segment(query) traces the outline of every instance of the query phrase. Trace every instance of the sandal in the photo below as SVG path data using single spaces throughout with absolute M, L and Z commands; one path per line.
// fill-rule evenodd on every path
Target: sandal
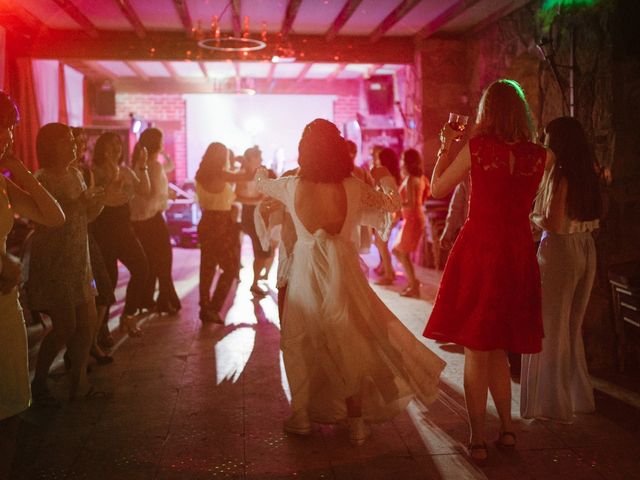
M 484 465 L 488 459 L 488 451 L 487 447 L 486 442 L 479 444 L 470 444 L 467 448 L 469 457 L 471 458 L 476 465 Z M 483 453 L 483 456 L 478 456 L 474 454 L 476 452 Z
M 137 320 L 138 320 L 136 315 L 131 315 L 123 314 L 120 318 L 119 329 L 124 332 L 125 332 L 131 337 L 141 337 L 142 333 L 141 329 L 137 325 Z
M 405 297 L 416 298 L 420 298 L 420 283 L 416 282 L 415 284 L 410 285 L 406 288 L 400 294 L 400 296 Z
M 516 445 L 516 433 L 509 431 L 500 431 L 498 437 L 494 443 L 496 447 L 504 449 L 514 449 Z M 513 439 L 513 443 L 508 443 L 504 441 L 505 437 L 509 437 Z

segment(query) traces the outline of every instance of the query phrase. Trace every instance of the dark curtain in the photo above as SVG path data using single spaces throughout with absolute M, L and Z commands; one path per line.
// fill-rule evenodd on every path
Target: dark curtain
M 15 149 L 16 153 L 29 169 L 33 171 L 37 170 L 38 166 L 35 147 L 35 140 L 40 124 L 31 62 L 31 58 L 16 58 L 7 63 L 7 67 L 9 80 L 8 91 L 18 106 L 20 113 L 21 120 L 15 131 Z

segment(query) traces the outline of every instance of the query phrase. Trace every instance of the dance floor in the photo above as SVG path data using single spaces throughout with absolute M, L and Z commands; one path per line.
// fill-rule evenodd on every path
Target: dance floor
M 246 256 L 235 298 L 229 302 L 225 325 L 201 324 L 198 318 L 198 250 L 175 249 L 174 273 L 184 309 L 176 316 L 152 316 L 143 321 L 143 338 L 130 338 L 117 333 L 113 365 L 93 368 L 90 377 L 97 388 L 109 396 L 65 404 L 61 409 L 30 409 L 24 415 L 12 479 L 82 479 L 145 480 L 242 478 L 255 479 L 534 479 L 640 479 L 640 434 L 600 414 L 580 416 L 573 425 L 518 421 L 518 449 L 503 453 L 490 446 L 488 464 L 481 469 L 470 463 L 464 453 L 467 434 L 462 387 L 462 351 L 456 346 L 424 341 L 448 362 L 437 402 L 426 408 L 413 404 L 394 421 L 372 427 L 372 436 L 361 448 L 350 445 L 345 426 L 317 426 L 310 438 L 290 436 L 282 432 L 282 421 L 289 411 L 289 393 L 279 348 L 279 322 L 274 293 L 258 300 L 249 293 L 251 257 Z M 421 269 L 422 299 L 405 299 L 396 294 L 404 285 L 402 278 L 397 287 L 374 287 L 387 304 L 419 339 L 440 279 L 436 271 Z M 50 378 L 53 394 L 63 399 L 67 380 L 59 361 Z M 498 423 L 494 408 L 490 408 L 489 437 L 497 435 Z M 514 383 L 513 412 L 518 413 L 519 385 Z M 112 311 L 112 329 L 121 310 L 121 302 Z M 126 278 L 123 274 L 116 296 L 121 299 Z

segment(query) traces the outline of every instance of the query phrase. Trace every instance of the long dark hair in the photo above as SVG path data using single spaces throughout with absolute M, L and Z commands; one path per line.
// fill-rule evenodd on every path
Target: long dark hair
M 105 153 L 107 145 L 114 139 L 120 142 L 121 146 L 123 147 L 120 159 L 118 159 L 118 165 L 122 164 L 124 159 L 124 148 L 122 140 L 119 134 L 109 131 L 101 134 L 96 141 L 93 151 L 92 165 L 97 166 L 103 166 L 106 162 L 106 158 Z
M 582 126 L 576 119 L 569 117 L 560 117 L 551 121 L 546 127 L 545 132 L 548 137 L 548 145 L 555 155 L 556 161 L 555 175 L 553 180 L 555 188 L 563 177 L 567 182 L 567 213 L 569 218 L 581 221 L 587 221 L 600 218 L 602 209 L 598 178 L 595 168 L 596 164 L 595 155 L 589 143 L 585 132 Z
M 402 158 L 406 169 L 409 175 L 419 177 L 423 175 L 422 161 L 420 155 L 418 151 L 414 149 L 407 149 L 403 154 Z
M 209 145 L 203 156 L 200 164 L 195 176 L 196 181 L 203 185 L 204 185 L 211 181 L 220 172 L 226 168 L 228 161 L 229 152 L 225 145 L 219 142 L 214 142 Z
M 390 148 L 386 147 L 379 152 L 378 157 L 380 164 L 384 167 L 388 169 L 391 174 L 395 179 L 398 186 L 401 182 L 401 173 L 400 162 L 398 156 L 394 150 Z
M 316 119 L 306 126 L 298 146 L 299 158 L 299 176 L 313 182 L 330 183 L 338 183 L 350 176 L 354 166 L 348 151 L 347 145 L 339 130 L 332 122 L 322 119 Z
M 70 127 L 61 123 L 54 122 L 46 124 L 39 129 L 36 138 L 36 153 L 38 161 L 40 167 L 45 168 L 49 168 L 54 167 L 59 164 L 60 160 L 57 155 L 57 144 L 66 135 L 70 135 Z
M 161 151 L 162 147 L 162 143 L 163 137 L 162 131 L 157 128 L 151 127 L 144 130 L 141 134 L 139 138 L 139 142 L 141 146 L 146 148 L 149 156 L 153 155 Z

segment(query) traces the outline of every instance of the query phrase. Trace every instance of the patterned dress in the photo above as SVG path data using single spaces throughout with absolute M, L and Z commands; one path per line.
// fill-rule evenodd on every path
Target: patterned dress
M 455 343 L 472 349 L 484 351 L 502 349 L 516 353 L 535 353 L 541 350 L 542 333 L 540 276 L 528 217 L 544 170 L 546 151 L 542 146 L 527 142 L 508 144 L 494 137 L 480 136 L 471 139 L 469 145 L 471 156 L 471 191 L 469 215 L 453 247 L 445 268 L 433 310 L 424 333 L 426 337 Z
M 87 222 L 87 204 L 82 196 L 87 187 L 79 170 L 72 168 L 63 175 L 55 175 L 45 169 L 40 169 L 35 175 L 40 182 L 60 204 L 66 217 L 65 223 L 59 227 L 48 227 L 37 224 L 32 239 L 28 278 L 26 283 L 27 303 L 30 309 L 37 311 L 45 311 L 56 308 L 73 308 L 89 301 L 96 293 L 89 258 Z

